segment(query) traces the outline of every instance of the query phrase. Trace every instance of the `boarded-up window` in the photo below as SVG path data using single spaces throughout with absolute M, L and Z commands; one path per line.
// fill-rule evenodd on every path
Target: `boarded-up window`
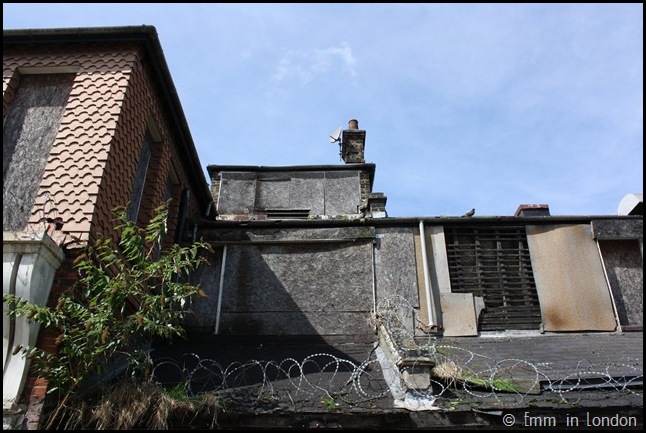
M 260 210 L 271 208 L 282 209 L 290 208 L 290 178 L 285 176 L 272 176 L 268 175 L 257 180 L 256 189 L 255 207 Z
M 445 229 L 447 237 L 447 251 L 452 292 L 461 293 L 471 293 L 484 299 L 485 309 L 479 320 L 479 330 L 532 329 L 539 329 L 541 318 L 540 310 L 527 242 L 527 237 L 524 227 L 456 227 Z
M 625 239 L 623 240 L 605 240 L 599 241 L 607 276 L 614 299 L 619 320 L 623 330 L 643 330 L 643 261 L 638 240 L 634 239 Z
M 3 135 L 3 231 L 23 230 L 28 222 L 54 141 L 59 128 L 63 112 L 71 91 L 75 74 L 54 74 L 50 75 L 22 75 L 13 103 L 4 122 Z

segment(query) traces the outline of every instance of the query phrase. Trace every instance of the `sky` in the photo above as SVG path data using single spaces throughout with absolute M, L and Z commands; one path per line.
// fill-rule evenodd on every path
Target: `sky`
M 338 143 L 330 143 L 329 136 L 338 127 L 347 129 L 349 120 L 357 118 L 360 129 L 366 130 L 365 161 L 377 164 L 373 191 L 386 194 L 388 217 L 435 216 L 458 216 L 475 207 L 477 216 L 513 215 L 520 204 L 548 204 L 552 215 L 616 215 L 619 202 L 628 193 L 643 193 L 643 3 L 610 4 L 284 4 L 132 3 L 72 4 L 3 3 L 3 29 L 22 29 L 154 25 L 208 182 L 207 164 L 273 166 L 341 164 Z

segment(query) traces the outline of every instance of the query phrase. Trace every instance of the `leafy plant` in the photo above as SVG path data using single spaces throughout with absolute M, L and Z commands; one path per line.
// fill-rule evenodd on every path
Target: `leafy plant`
M 327 397 L 322 398 L 321 402 L 325 405 L 328 410 L 333 410 L 337 409 L 337 405 L 334 398 L 330 396 L 325 396 Z
M 12 318 L 25 316 L 47 327 L 56 329 L 59 333 L 56 343 L 58 347 L 57 353 L 49 353 L 37 347 L 23 347 L 17 348 L 34 363 L 40 376 L 49 382 L 49 392 L 59 390 L 61 398 L 51 418 L 50 425 L 83 381 L 100 374 L 108 363 L 120 356 L 125 360 L 131 375 L 145 374 L 149 364 L 147 354 L 140 342 L 156 338 L 168 339 L 176 336 L 183 337 L 185 333 L 182 322 L 189 312 L 188 303 L 193 296 L 206 296 L 199 286 L 191 284 L 182 279 L 199 266 L 207 262 L 203 253 L 210 250 L 210 246 L 202 241 L 183 247 L 176 244 L 162 250 L 168 215 L 168 203 L 163 203 L 155 209 L 153 217 L 146 227 L 140 228 L 127 219 L 126 206 L 113 210 L 117 222 L 116 231 L 120 236 L 117 247 L 111 237 L 101 237 L 84 249 L 75 262 L 79 277 L 73 287 L 61 295 L 55 308 L 43 307 L 9 294 L 3 295 L 3 304 L 10 306 L 4 312 Z

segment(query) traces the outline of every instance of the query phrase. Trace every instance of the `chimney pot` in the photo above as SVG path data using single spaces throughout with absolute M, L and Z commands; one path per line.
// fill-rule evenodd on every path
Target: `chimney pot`
M 351 119 L 348 123 L 348 129 L 359 129 L 358 125 L 358 121 L 355 119 Z
M 517 209 L 514 216 L 528 217 L 535 216 L 551 216 L 548 204 L 521 204 Z

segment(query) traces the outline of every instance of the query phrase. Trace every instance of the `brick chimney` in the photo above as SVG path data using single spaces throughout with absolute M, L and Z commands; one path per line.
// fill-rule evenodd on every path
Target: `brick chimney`
M 342 134 L 341 155 L 342 160 L 346 163 L 365 163 L 364 157 L 365 139 L 366 131 L 358 129 L 358 121 L 355 119 L 351 119 L 348 124 L 348 129 L 344 130 Z
M 537 216 L 551 216 L 548 204 L 521 204 L 517 209 L 514 216 L 528 217 Z

